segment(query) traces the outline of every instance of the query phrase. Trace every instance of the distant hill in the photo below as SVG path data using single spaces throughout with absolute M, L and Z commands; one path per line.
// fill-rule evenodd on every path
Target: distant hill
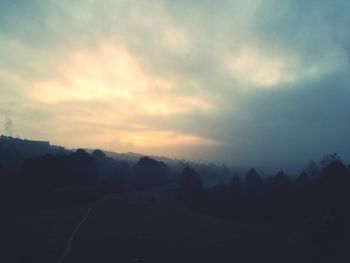
M 25 139 L 15 138 L 8 136 L 0 135 L 0 150 L 5 152 L 7 151 L 16 152 L 25 158 L 50 153 L 54 154 L 55 153 L 68 153 L 68 150 L 61 146 L 51 145 L 49 141 L 41 141 L 31 140 Z
M 243 174 L 247 169 L 235 167 L 229 167 L 225 165 L 219 165 L 211 163 L 203 163 L 182 159 L 176 159 L 160 156 L 154 156 L 150 155 L 149 157 L 153 159 L 164 163 L 169 166 L 171 175 L 179 175 L 185 166 L 189 165 L 195 169 L 200 174 L 205 185 L 210 186 L 218 184 L 222 181 L 227 182 L 232 179 L 232 174 Z M 18 158 L 22 161 L 27 158 L 47 154 L 67 154 L 72 153 L 75 149 L 67 149 L 61 146 L 51 145 L 49 141 L 41 141 L 22 139 L 1 135 L 0 138 L 0 152 L 6 155 L 6 152 L 17 153 L 22 158 Z M 146 156 L 145 154 L 129 152 L 125 153 L 118 153 L 110 151 L 104 151 L 105 155 L 111 158 L 123 161 L 127 161 L 131 166 L 136 165 L 141 158 Z M 86 151 L 91 154 L 96 149 L 88 149 L 87 147 Z
M 171 173 L 176 175 L 180 174 L 183 169 L 188 165 L 194 168 L 200 175 L 204 183 L 207 187 L 216 185 L 222 182 L 228 183 L 232 178 L 233 174 L 239 174 L 243 175 L 248 170 L 245 168 L 214 164 L 215 163 L 203 163 L 189 160 L 181 159 L 174 159 L 160 156 L 146 155 L 153 159 L 158 161 L 163 162 L 169 166 Z M 114 159 L 127 161 L 132 165 L 136 165 L 137 162 L 142 158 L 146 156 L 145 154 L 135 153 L 131 152 L 123 153 L 118 153 L 110 151 L 103 151 L 107 156 Z M 91 153 L 94 149 L 85 149 L 86 151 Z

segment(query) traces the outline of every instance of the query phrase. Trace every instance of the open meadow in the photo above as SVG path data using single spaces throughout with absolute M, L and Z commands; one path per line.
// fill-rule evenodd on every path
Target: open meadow
M 318 227 L 311 221 L 292 225 L 286 222 L 274 223 L 245 223 L 215 218 L 195 213 L 184 206 L 174 198 L 174 192 L 170 189 L 155 189 L 150 190 L 110 195 L 95 202 L 88 218 L 78 230 L 67 255 L 62 262 L 228 262 L 260 262 L 261 258 L 265 262 L 312 262 L 315 256 L 315 240 Z M 1 217 L 1 241 L 6 249 L 7 260 L 15 262 L 57 262 L 63 253 L 68 240 L 75 227 L 85 215 L 88 204 L 66 208 L 26 212 L 5 215 Z

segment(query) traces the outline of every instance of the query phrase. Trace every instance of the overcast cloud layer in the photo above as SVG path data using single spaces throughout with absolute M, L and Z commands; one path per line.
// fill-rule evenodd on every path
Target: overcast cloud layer
M 9 132 L 9 122 L 13 135 L 34 139 L 47 139 L 53 143 L 71 147 L 94 147 L 117 151 L 130 151 L 184 158 L 210 160 L 217 162 L 274 169 L 300 167 L 309 159 L 318 158 L 327 153 L 338 152 L 346 161 L 350 161 L 350 2 L 345 0 L 314 0 L 308 1 L 292 0 L 203 1 L 163 0 L 137 1 L 133 0 L 79 1 L 30 0 L 26 1 L 0 0 L 0 113 L 3 117 L 4 127 L 3 133 Z

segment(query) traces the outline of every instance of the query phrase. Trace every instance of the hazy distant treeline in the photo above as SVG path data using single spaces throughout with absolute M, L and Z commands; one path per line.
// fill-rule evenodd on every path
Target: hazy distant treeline
M 177 185 L 178 175 L 186 165 L 183 161 L 176 164 L 173 160 L 170 166 L 161 161 L 146 157 L 142 157 L 136 162 L 131 162 L 109 157 L 101 150 L 96 150 L 89 152 L 82 149 L 70 151 L 58 146 L 52 146 L 47 142 L 29 141 L 2 136 L 0 140 L 0 193 L 2 206 L 14 209 L 20 207 L 65 205 L 69 203 L 91 201 L 104 194 L 135 190 L 139 189 L 162 186 L 166 184 Z M 195 165 L 204 174 L 202 179 L 212 181 L 231 177 L 229 168 L 212 165 Z
M 268 221 L 277 222 L 286 222 L 289 228 L 298 227 L 308 227 L 314 234 L 312 245 L 315 253 L 315 262 L 349 262 L 350 256 L 349 252 L 350 230 L 350 168 L 343 163 L 338 155 L 334 154 L 326 156 L 320 163 L 311 162 L 305 170 L 297 178 L 291 179 L 281 170 L 274 176 L 262 179 L 255 169 L 248 171 L 245 177 L 233 176 L 229 184 L 222 183 L 210 189 L 205 189 L 199 175 L 194 169 L 187 167 L 180 176 L 178 195 L 179 200 L 195 211 L 212 216 L 241 221 L 259 223 Z
M 71 151 L 58 147 L 53 148 L 46 143 L 39 143 L 40 152 L 30 153 L 28 144 L 20 140 L 19 143 L 0 143 L 0 188 L 1 202 L 3 206 L 11 207 L 37 205 L 61 205 L 77 202 L 93 200 L 104 194 L 171 185 L 175 188 L 178 186 L 178 196 L 181 201 L 195 210 L 216 216 L 236 219 L 253 220 L 268 220 L 286 217 L 298 217 L 314 213 L 334 215 L 342 213 L 350 197 L 350 170 L 337 155 L 330 155 L 326 157 L 319 163 L 311 162 L 300 176 L 292 179 L 281 170 L 274 176 L 262 178 L 254 168 L 248 171 L 245 177 L 233 176 L 231 170 L 224 166 L 192 164 L 191 167 L 182 162 L 177 165 L 169 166 L 163 162 L 147 157 L 142 157 L 135 163 L 130 164 L 129 162 L 109 157 L 102 150 L 95 150 L 89 153 L 82 149 Z M 212 185 L 216 179 L 215 187 L 205 187 L 204 181 L 211 181 Z M 25 151 L 20 147 L 25 145 Z M 47 146 L 47 153 L 43 153 Z
M 338 155 L 335 154 L 326 156 L 319 164 L 312 163 L 296 178 L 291 179 L 284 171 L 278 171 L 275 176 L 262 178 L 256 170 L 252 169 L 248 171 L 245 177 L 233 176 L 229 184 L 222 183 L 209 189 L 205 189 L 199 175 L 194 169 L 187 167 L 180 176 L 179 193 L 179 198 L 191 207 L 203 212 L 223 217 L 239 219 L 264 220 L 274 219 L 284 217 L 290 218 L 295 217 L 304 216 L 308 214 L 327 214 L 333 216 L 337 216 L 350 208 L 349 204 L 350 198 L 350 168 L 343 163 Z

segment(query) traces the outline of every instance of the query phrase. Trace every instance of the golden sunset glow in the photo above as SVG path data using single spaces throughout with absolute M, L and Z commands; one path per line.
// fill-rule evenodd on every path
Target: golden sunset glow
M 71 101 L 90 102 L 96 102 L 103 101 L 108 107 L 96 109 L 86 109 L 82 112 L 72 112 L 69 116 L 65 117 L 65 121 L 95 125 L 99 125 L 103 127 L 116 125 L 130 121 L 136 116 L 158 116 L 185 113 L 192 110 L 207 111 L 213 110 L 213 106 L 206 99 L 196 96 L 179 96 L 171 92 L 175 84 L 155 76 L 142 70 L 138 62 L 125 48 L 108 43 L 102 43 L 97 50 L 78 51 L 64 58 L 65 62 L 62 72 L 58 79 L 35 82 L 29 90 L 28 95 L 38 102 L 58 107 Z M 85 140 L 92 141 L 95 146 L 100 142 L 112 141 L 115 137 L 127 142 L 124 146 L 140 148 L 162 147 L 179 144 L 203 144 L 214 143 L 214 141 L 187 134 L 182 134 L 171 131 L 161 131 L 145 129 L 137 129 L 137 131 L 115 131 L 88 136 Z M 132 121 L 131 125 L 138 127 L 144 127 Z
M 106 145 L 106 143 L 113 142 L 114 139 L 118 138 L 121 147 L 130 147 L 130 149 L 136 148 L 143 149 L 148 151 L 153 148 L 157 150 L 160 148 L 178 145 L 213 145 L 217 143 L 216 141 L 203 139 L 195 136 L 180 134 L 171 131 L 167 131 L 145 130 L 147 131 L 139 132 L 141 131 L 135 132 L 106 133 L 101 136 L 89 136 L 87 139 L 99 144 L 100 143 Z
M 140 111 L 151 114 L 170 114 L 180 112 L 185 112 L 192 109 L 197 109 L 207 111 L 213 107 L 206 100 L 199 97 L 182 97 L 172 94 L 171 91 L 175 84 L 166 80 L 153 76 L 142 71 L 137 61 L 124 48 L 105 43 L 100 46 L 97 52 L 78 52 L 65 59 L 67 62 L 62 72 L 62 76 L 56 80 L 41 81 L 34 83 L 29 92 L 30 96 L 39 101 L 45 103 L 53 103 L 78 99 L 79 100 L 94 100 L 105 99 L 109 100 L 113 99 L 128 104 L 130 112 Z
M 0 113 L 4 123 L 12 123 L 12 129 L 3 128 L 2 134 L 38 140 L 45 140 L 70 148 L 86 147 L 106 149 L 114 151 L 129 151 L 180 157 L 186 154 L 190 157 L 214 159 L 220 162 L 236 158 L 242 160 L 265 159 L 256 152 L 270 152 L 272 146 L 266 142 L 275 141 L 279 146 L 274 156 L 288 149 L 284 160 L 298 155 L 297 144 L 289 145 L 291 141 L 306 145 L 318 153 L 345 149 L 341 141 L 338 148 L 330 144 L 319 150 L 321 140 L 330 142 L 334 131 L 349 131 L 345 121 L 321 138 L 314 135 L 325 128 L 321 124 L 328 123 L 331 128 L 335 117 L 348 112 L 349 55 L 348 18 L 349 9 L 345 1 L 336 0 L 331 6 L 324 1 L 306 4 L 299 1 L 256 0 L 236 1 L 175 1 L 165 0 L 133 1 L 127 0 L 77 1 L 62 0 L 58 1 L 23 1 L 3 1 L 0 5 Z M 332 109 L 324 112 L 332 103 L 327 102 L 331 97 L 337 102 Z

